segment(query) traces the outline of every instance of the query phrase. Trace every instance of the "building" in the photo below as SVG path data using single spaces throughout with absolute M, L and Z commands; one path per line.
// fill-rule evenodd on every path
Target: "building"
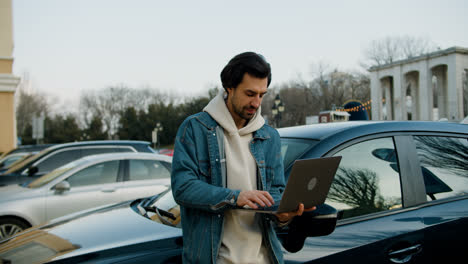
M 371 75 L 371 98 L 372 120 L 435 120 L 446 119 L 450 121 L 461 121 L 468 113 L 468 90 L 467 86 L 468 66 L 468 48 L 452 47 L 416 57 L 398 61 L 384 65 L 371 67 L 369 71 Z
M 344 122 L 349 120 L 350 114 L 346 112 L 342 111 L 328 110 L 330 111 L 321 111 L 319 114 L 319 123 L 339 122 Z
M 5 152 L 15 147 L 16 147 L 16 123 L 14 99 L 14 95 L 20 79 L 12 74 L 13 58 L 13 43 L 12 8 L 12 0 L 0 0 L 0 120 L 1 124 L 0 129 L 0 153 Z

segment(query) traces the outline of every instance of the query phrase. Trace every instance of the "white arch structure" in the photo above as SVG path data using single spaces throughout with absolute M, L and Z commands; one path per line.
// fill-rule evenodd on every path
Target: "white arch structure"
M 371 67 L 369 71 L 371 75 L 371 96 L 372 120 L 438 120 L 444 118 L 451 121 L 458 121 L 463 119 L 468 113 L 467 95 L 468 91 L 468 48 L 453 47 L 445 50 L 441 50 L 420 56 L 399 61 L 384 65 Z

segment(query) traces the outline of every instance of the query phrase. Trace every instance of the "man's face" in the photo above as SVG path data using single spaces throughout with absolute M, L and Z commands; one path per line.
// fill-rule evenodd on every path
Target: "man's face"
M 267 92 L 268 78 L 257 78 L 250 75 L 246 73 L 243 77 L 242 82 L 235 88 L 228 88 L 228 93 L 227 106 L 238 128 L 241 128 L 254 116 L 261 104 L 263 97 Z

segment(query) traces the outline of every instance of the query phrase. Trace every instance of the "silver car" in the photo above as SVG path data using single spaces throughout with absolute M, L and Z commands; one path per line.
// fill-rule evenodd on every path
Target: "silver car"
M 88 156 L 67 164 L 37 179 L 26 186 L 14 185 L 0 187 L 0 240 L 6 238 L 27 228 L 67 214 L 103 205 L 155 195 L 168 189 L 170 182 L 171 157 L 165 155 L 145 153 L 113 153 Z

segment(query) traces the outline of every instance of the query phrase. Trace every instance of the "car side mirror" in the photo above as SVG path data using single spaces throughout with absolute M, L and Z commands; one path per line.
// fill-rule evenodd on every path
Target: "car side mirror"
M 288 251 L 294 253 L 302 249 L 306 238 L 309 237 L 325 236 L 331 234 L 335 229 L 337 221 L 337 215 L 338 211 L 333 207 L 326 204 L 318 205 L 316 210 L 308 212 L 304 212 L 302 216 L 296 216 L 288 226 L 282 231 L 278 232 L 278 236 L 280 239 L 284 248 Z
M 55 191 L 59 193 L 62 193 L 66 191 L 70 190 L 70 184 L 65 180 L 61 182 L 60 182 L 54 186 Z
M 28 169 L 28 176 L 32 176 L 38 172 L 38 167 L 34 166 L 30 167 Z

